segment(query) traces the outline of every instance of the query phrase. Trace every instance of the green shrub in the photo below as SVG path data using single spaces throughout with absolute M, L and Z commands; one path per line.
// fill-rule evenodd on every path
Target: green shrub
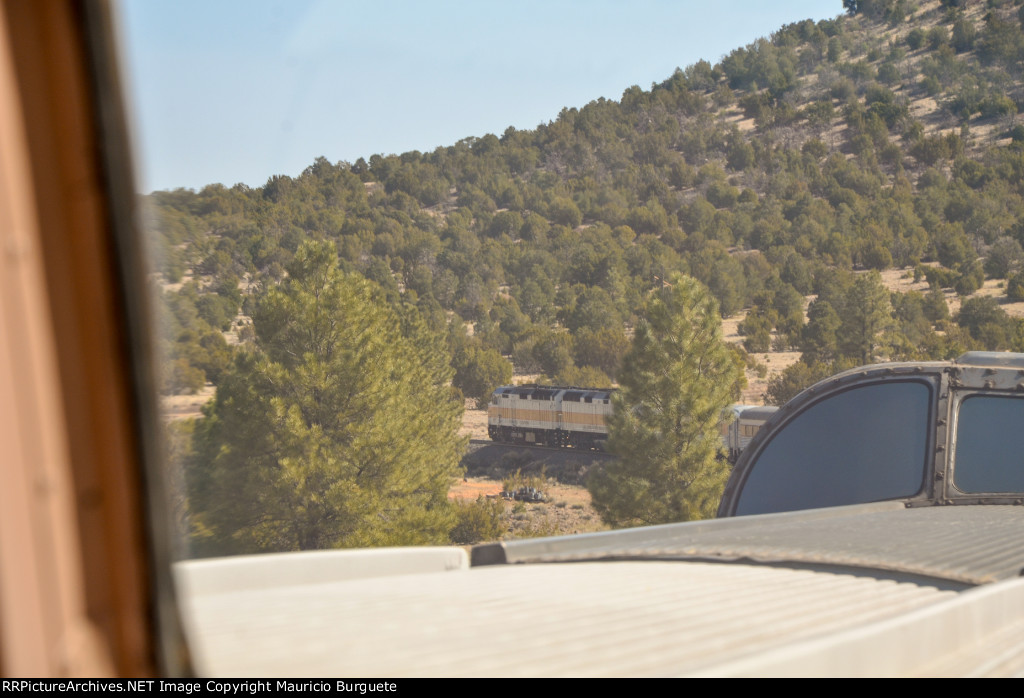
M 523 487 L 532 488 L 542 490 L 546 483 L 546 476 L 543 468 L 539 474 L 533 475 L 524 475 L 521 470 L 517 469 L 515 473 L 503 479 L 502 482 L 504 491 L 509 492 L 513 492 Z
M 487 499 L 481 496 L 476 501 L 469 503 L 457 502 L 455 506 L 457 518 L 457 523 L 450 533 L 452 544 L 463 545 L 498 540 L 506 529 L 504 504 L 501 500 Z

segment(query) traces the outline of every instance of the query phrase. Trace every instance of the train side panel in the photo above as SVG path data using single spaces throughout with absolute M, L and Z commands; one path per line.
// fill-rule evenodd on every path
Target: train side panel
M 579 448 L 603 448 L 607 437 L 607 418 L 611 413 L 611 390 L 579 390 L 569 389 L 562 392 L 561 400 L 561 424 L 565 434 L 566 445 Z
M 488 432 L 491 439 L 499 442 L 559 446 L 562 438 L 560 425 L 561 413 L 559 408 L 562 389 L 538 386 L 506 386 L 496 390 L 488 407 Z

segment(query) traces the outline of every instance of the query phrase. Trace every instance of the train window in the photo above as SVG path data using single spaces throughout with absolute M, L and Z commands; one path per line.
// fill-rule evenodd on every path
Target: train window
M 418 12 L 411 3 L 372 30 L 360 25 L 361 13 L 311 1 L 231 4 L 123 1 L 141 143 L 153 144 L 143 197 L 152 248 L 159 255 L 151 283 L 164 314 L 157 330 L 164 355 L 159 382 L 166 406 L 174 523 L 182 540 L 175 550 L 186 557 L 345 545 L 399 545 L 440 535 L 445 522 L 423 514 L 423 535 L 403 536 L 382 526 L 341 534 L 343 516 L 314 521 L 327 497 L 368 510 L 384 499 L 334 478 L 336 472 L 367 472 L 394 489 L 417 478 L 402 476 L 411 458 L 393 446 L 400 441 L 411 457 L 430 450 L 410 436 L 421 430 L 393 428 L 394 420 L 357 431 L 338 418 L 341 399 L 355 398 L 364 414 L 384 407 L 418 425 L 438 411 L 420 391 L 415 400 L 381 399 L 382 387 L 405 380 L 398 362 L 404 353 L 384 341 L 363 365 L 396 362 L 385 373 L 333 372 L 328 363 L 285 372 L 287 350 L 275 347 L 275 357 L 256 357 L 253 351 L 269 335 L 259 327 L 259 296 L 298 277 L 303 265 L 295 261 L 304 239 L 332 241 L 343 273 L 358 273 L 380 286 L 380 299 L 350 298 L 361 311 L 383 299 L 407 312 L 411 333 L 422 312 L 424 327 L 464 344 L 466 355 L 490 370 L 485 361 L 499 354 L 524 356 L 517 367 L 526 374 L 547 363 L 539 347 L 580 349 L 564 342 L 561 305 L 571 309 L 578 281 L 598 276 L 612 294 L 595 284 L 594 308 L 610 307 L 612 317 L 593 318 L 603 329 L 611 321 L 619 348 L 629 335 L 630 306 L 663 282 L 646 270 L 688 266 L 660 231 L 618 225 L 650 196 L 598 201 L 612 224 L 597 220 L 590 190 L 576 192 L 568 173 L 610 167 L 599 147 L 609 133 L 615 171 L 640 167 L 630 152 L 678 131 L 684 111 L 667 113 L 660 101 L 668 93 L 627 88 L 639 115 L 650 111 L 657 131 L 635 143 L 615 137 L 610 115 L 622 111 L 614 93 L 567 97 L 557 105 L 599 100 L 587 108 L 545 112 L 536 131 L 526 122 L 489 124 L 391 156 L 382 145 L 339 124 L 341 114 L 404 92 L 396 79 L 411 70 L 409 61 L 394 60 L 412 36 L 432 37 L 419 51 L 439 78 L 445 67 L 429 62 L 433 47 L 460 44 L 437 39 L 445 21 L 426 28 L 408 20 Z M 489 401 L 501 413 L 532 417 L 554 413 L 552 401 L 570 402 L 563 418 L 588 427 L 587 439 L 572 447 L 592 448 L 604 443 L 595 428 L 609 412 L 611 390 L 537 391 L 523 385 Z M 239 144 L 239 163 L 266 151 L 293 151 L 317 110 L 329 105 L 330 138 L 272 170 L 200 169 L 227 160 L 212 145 Z M 444 117 L 467 110 L 457 95 L 432 80 L 421 81 L 425 94 L 406 95 L 393 109 L 393 119 L 411 123 L 427 119 L 419 102 L 427 92 L 445 94 Z M 668 202 L 683 202 L 691 195 L 677 182 L 694 158 L 665 150 L 672 157 L 653 171 Z M 215 100 L 240 85 L 247 114 L 213 131 L 220 109 Z M 364 449 L 380 461 L 380 468 L 351 467 L 336 445 L 380 439 L 383 445 Z M 885 412 L 876 421 L 916 421 L 909 404 L 923 401 L 909 383 L 896 401 L 895 418 Z M 271 522 L 299 511 L 321 530 L 298 535 Z M 789 492 L 745 500 L 740 508 L 788 507 Z M 370 97 L 344 86 L 349 74 L 374 76 Z M 333 62 L 339 47 L 357 44 L 370 61 Z M 770 450 L 750 480 L 786 470 Z M 503 75 L 462 82 L 491 82 L 513 97 L 537 91 L 510 89 Z M 183 133 L 199 144 L 203 158 L 170 144 Z M 915 489 L 920 485 L 899 466 L 893 489 Z M 851 494 L 807 486 L 824 504 Z M 359 386 L 343 396 L 320 397 L 345 379 Z M 559 378 L 563 385 L 602 386 L 608 379 Z M 651 78 L 671 78 L 680 42 L 671 41 L 672 64 Z M 722 83 L 710 102 L 731 94 L 718 73 L 697 76 Z M 725 50 L 742 45 L 774 27 L 766 24 L 744 40 L 728 40 Z M 395 81 L 380 78 L 366 66 L 393 66 Z M 504 401 L 547 401 L 547 406 L 500 407 Z M 673 100 L 691 97 L 675 90 L 683 75 L 666 82 Z M 899 454 L 913 463 L 921 444 L 907 445 Z M 546 69 L 551 52 L 524 50 L 518 56 L 539 56 Z M 338 142 L 359 143 L 361 151 L 335 152 Z M 837 421 L 855 409 L 837 399 Z M 476 27 L 476 40 L 493 34 L 493 25 Z M 281 316 L 268 319 L 285 325 L 287 304 L 274 309 Z M 425 498 L 414 492 L 407 499 L 410 511 Z M 339 29 L 318 21 L 326 13 L 339 21 Z M 272 482 L 269 473 L 285 472 L 289 483 Z M 580 317 L 594 313 L 579 295 Z M 564 32 L 565 23 L 532 18 Z M 246 521 L 243 534 L 230 533 L 236 521 Z M 517 432 L 522 441 L 536 441 L 536 434 Z M 269 503 L 265 513 L 244 502 Z M 486 393 L 465 394 L 486 404 Z M 251 31 L 262 44 L 246 44 Z M 416 515 L 400 523 L 418 526 Z M 241 372 L 254 376 L 247 388 Z
M 873 384 L 850 389 L 827 398 L 796 416 L 761 451 L 742 486 L 736 514 L 747 515 L 861 503 L 914 495 L 920 491 L 927 459 L 932 389 L 929 383 L 910 381 Z
M 954 484 L 961 491 L 967 493 L 997 493 L 1024 492 L 1024 466 L 1021 461 L 1021 454 L 1024 450 L 1024 432 L 1020 429 L 1024 421 L 1024 402 L 1018 398 L 985 396 L 969 396 L 961 402 L 958 414 L 954 463 Z

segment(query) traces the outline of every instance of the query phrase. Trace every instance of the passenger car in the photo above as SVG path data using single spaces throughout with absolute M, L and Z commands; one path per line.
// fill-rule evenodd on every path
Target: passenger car
M 721 425 L 724 446 L 729 460 L 735 462 L 767 420 L 778 408 L 774 406 L 734 405 L 731 409 L 733 416 L 731 421 Z
M 956 480 L 955 426 L 971 400 L 1017 400 L 1017 367 L 979 364 L 888 367 L 893 380 L 930 385 L 921 487 L 891 501 L 480 547 L 469 553 L 457 548 L 307 553 L 180 563 L 172 586 L 145 326 L 144 288 L 134 229 L 134 197 L 104 4 L 57 1 L 0 4 L 0 209 L 5 269 L 0 278 L 0 364 L 4 372 L 0 442 L 5 486 L 0 489 L 0 669 L 9 676 L 184 674 L 494 675 L 789 674 L 868 675 L 1021 673 L 1024 660 L 1024 592 L 1020 495 L 990 481 Z M 760 437 L 730 495 L 736 503 L 782 432 L 770 427 Z M 839 385 L 825 384 L 773 418 L 773 425 L 796 424 Z

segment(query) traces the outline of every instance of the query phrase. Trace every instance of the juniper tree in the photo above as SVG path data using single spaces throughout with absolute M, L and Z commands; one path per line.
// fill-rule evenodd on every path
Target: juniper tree
M 717 304 L 706 288 L 692 278 L 677 275 L 648 300 L 619 375 L 620 388 L 613 396 L 613 413 L 609 419 L 609 450 L 619 457 L 589 480 L 594 505 L 605 522 L 615 526 L 656 524 L 713 517 L 729 471 L 726 461 L 719 457 L 722 446 L 718 428 L 728 406 L 737 399 L 743 372 L 737 357 L 723 342 Z
M 398 314 L 387 305 L 379 289 L 363 278 L 339 272 L 333 244 L 305 243 L 298 249 L 285 282 L 263 293 L 254 310 L 255 349 L 239 353 L 234 369 L 224 379 L 199 431 L 196 462 L 191 469 L 189 487 L 197 554 L 222 554 L 375 545 L 445 543 L 456 518 L 445 497 L 458 468 L 463 442 L 456 436 L 462 410 L 450 388 L 451 371 L 440 338 L 433 337 L 411 307 Z

